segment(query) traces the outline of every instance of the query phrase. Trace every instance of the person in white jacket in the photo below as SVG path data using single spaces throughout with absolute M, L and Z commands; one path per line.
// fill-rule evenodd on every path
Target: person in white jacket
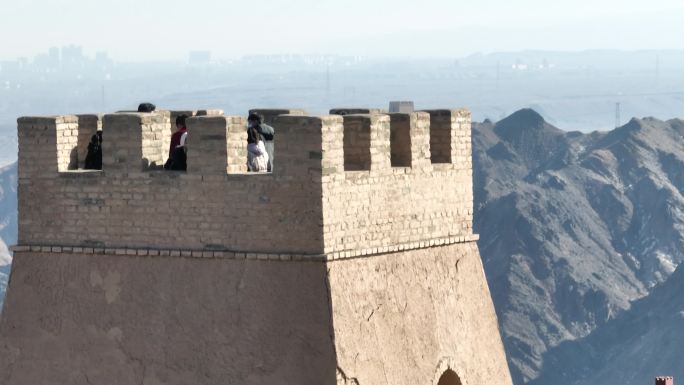
M 274 152 L 274 136 L 275 132 L 274 128 L 270 126 L 263 123 L 260 115 L 254 113 L 250 113 L 248 117 L 248 128 L 255 127 L 261 136 L 268 154 L 268 171 L 273 172 Z
M 250 127 L 248 130 L 248 141 L 247 148 L 248 158 L 247 163 L 248 171 L 253 172 L 268 172 L 269 156 L 264 143 L 262 136 L 259 133 L 256 127 Z

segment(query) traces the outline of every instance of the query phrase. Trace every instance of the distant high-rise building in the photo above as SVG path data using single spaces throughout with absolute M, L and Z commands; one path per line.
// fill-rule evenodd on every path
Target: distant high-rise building
M 51 47 L 49 50 L 49 54 L 50 62 L 53 67 L 54 68 L 58 68 L 60 63 L 60 52 L 58 47 Z
M 24 57 L 19 57 L 17 60 L 18 65 L 18 69 L 26 69 L 28 66 L 29 61 L 28 58 Z
M 61 52 L 61 59 L 62 63 L 66 66 L 71 66 L 82 63 L 84 59 L 82 47 L 74 45 L 71 45 L 62 47 Z
M 49 68 L 49 57 L 47 54 L 41 53 L 43 54 L 39 54 L 34 57 L 33 62 L 34 66 L 41 69 Z
M 60 64 L 60 60 L 59 49 L 55 47 L 49 49 L 48 53 L 42 53 L 35 56 L 33 60 L 33 65 L 40 70 L 47 71 L 58 69 Z
M 111 65 L 112 64 L 112 60 L 108 56 L 107 52 L 103 51 L 98 51 L 100 52 L 96 52 L 94 62 L 95 60 L 95 64 L 99 67 L 106 67 Z

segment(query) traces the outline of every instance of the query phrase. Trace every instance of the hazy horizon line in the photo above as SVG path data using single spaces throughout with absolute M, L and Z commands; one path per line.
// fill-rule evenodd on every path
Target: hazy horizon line
M 74 47 L 82 49 L 83 57 L 93 60 L 97 54 L 102 53 L 106 54 L 108 59 L 121 63 L 168 63 L 187 62 L 189 54 L 193 52 L 209 52 L 213 61 L 233 61 L 256 57 L 319 57 L 342 58 L 355 58 L 377 60 L 387 59 L 418 60 L 441 59 L 458 60 L 481 56 L 524 54 L 585 54 L 598 53 L 631 54 L 649 53 L 658 54 L 684 54 L 684 48 L 641 48 L 633 49 L 611 48 L 561 49 L 530 48 L 506 50 L 490 50 L 472 51 L 462 54 L 450 54 L 446 53 L 430 54 L 349 54 L 320 51 L 290 51 L 258 52 L 232 56 L 217 54 L 214 50 L 189 49 L 172 58 L 168 57 L 156 59 L 150 58 L 137 59 L 133 58 L 122 58 L 110 55 L 109 50 L 103 49 L 90 49 L 81 45 L 71 43 L 62 45 L 46 47 L 45 49 L 26 55 L 0 55 L 0 61 L 7 62 L 25 60 L 31 62 L 38 56 L 48 54 L 51 49 L 55 48 L 60 49 Z

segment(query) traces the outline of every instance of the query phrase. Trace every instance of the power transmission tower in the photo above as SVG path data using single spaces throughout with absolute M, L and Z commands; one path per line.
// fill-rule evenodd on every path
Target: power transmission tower
M 497 61 L 496 76 L 496 88 L 498 91 L 500 84 L 500 61 Z
M 329 101 L 331 92 L 331 88 L 330 71 L 330 64 L 328 61 L 326 68 L 326 101 Z
M 656 78 L 655 81 L 657 87 L 659 85 L 660 75 L 660 54 L 656 55 L 656 61 L 655 76 Z
M 621 123 L 621 103 L 619 102 L 616 103 L 615 120 L 615 128 L 616 128 L 620 127 Z

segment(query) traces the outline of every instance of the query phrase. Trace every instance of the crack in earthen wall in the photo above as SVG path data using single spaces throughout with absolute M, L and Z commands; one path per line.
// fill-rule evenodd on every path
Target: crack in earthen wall
M 382 306 L 382 304 L 378 304 L 374 309 L 371 309 L 371 311 L 369 315 L 366 319 L 367 322 L 370 322 L 370 320 L 373 316 L 377 310 L 379 310 Z

